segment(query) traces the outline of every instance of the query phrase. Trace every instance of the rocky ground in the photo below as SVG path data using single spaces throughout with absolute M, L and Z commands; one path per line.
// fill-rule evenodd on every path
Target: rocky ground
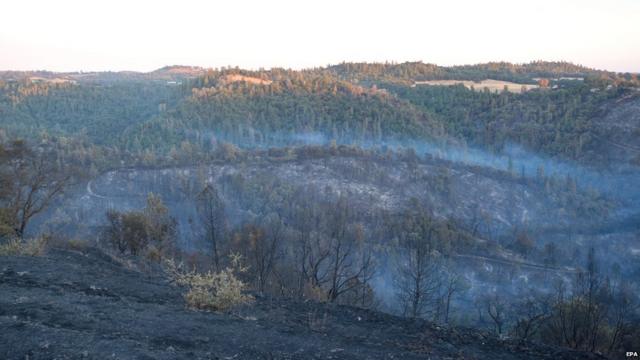
M 348 307 L 259 298 L 251 305 L 225 314 L 194 311 L 186 309 L 179 289 L 169 284 L 160 273 L 135 271 L 96 249 L 86 249 L 82 251 L 50 250 L 44 257 L 0 257 L 0 359 L 305 359 L 595 359 L 599 356 L 539 345 L 519 345 L 476 330 L 443 328 L 424 321 L 413 321 L 381 313 Z

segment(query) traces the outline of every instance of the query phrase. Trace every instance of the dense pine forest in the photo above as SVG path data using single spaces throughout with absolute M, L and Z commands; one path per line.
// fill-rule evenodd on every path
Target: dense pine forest
M 336 142 L 363 146 L 410 139 L 432 143 L 453 143 L 500 152 L 507 144 L 517 144 L 552 157 L 588 162 L 607 161 L 606 154 L 599 153 L 596 144 L 605 131 L 598 121 L 616 101 L 629 101 L 636 97 L 637 77 L 592 70 L 567 63 L 537 62 L 523 65 L 497 63 L 447 68 L 423 63 L 381 64 L 346 63 L 326 68 L 297 71 L 277 69 L 263 71 L 190 69 L 189 76 L 176 81 L 163 75 L 170 70 L 142 75 L 119 73 L 89 76 L 77 74 L 54 74 L 4 73 L 0 78 L 0 111 L 4 138 L 17 137 L 50 141 L 64 140 L 70 146 L 82 148 L 68 151 L 93 154 L 114 153 L 127 161 L 153 156 L 164 159 L 179 152 L 211 152 L 222 141 L 249 147 L 302 143 L 308 140 L 317 143 Z M 462 86 L 415 86 L 414 81 L 435 79 L 498 80 L 546 84 L 543 88 L 522 93 L 480 91 Z

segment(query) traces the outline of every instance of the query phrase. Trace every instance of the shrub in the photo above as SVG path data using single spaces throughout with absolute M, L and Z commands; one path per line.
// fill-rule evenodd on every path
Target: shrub
M 303 290 L 303 294 L 304 298 L 320 302 L 324 302 L 328 300 L 327 293 L 319 286 L 313 285 L 310 281 L 306 281 L 304 285 Z
M 69 239 L 64 246 L 68 249 L 78 251 L 84 251 L 88 249 L 91 245 L 90 245 L 89 241 L 82 239 Z
M 186 287 L 187 291 L 184 295 L 185 301 L 189 307 L 196 309 L 211 311 L 223 311 L 238 305 L 245 304 L 252 300 L 251 296 L 244 294 L 246 288 L 246 284 L 238 278 L 235 273 L 247 271 L 240 264 L 240 256 L 232 256 L 232 267 L 228 267 L 220 272 L 197 273 L 196 271 L 185 271 L 181 265 L 176 265 L 174 261 L 170 260 L 165 261 L 165 268 L 172 279 L 178 284 Z
M 121 212 L 113 210 L 109 210 L 106 215 L 108 223 L 103 233 L 105 239 L 123 255 L 128 251 L 131 255 L 140 255 L 150 250 L 149 259 L 160 259 L 172 250 L 176 235 L 176 220 L 169 215 L 169 211 L 158 196 L 150 193 L 147 198 L 147 206 L 141 211 L 133 211 Z
M 153 245 L 149 245 L 146 250 L 144 254 L 146 259 L 153 262 L 159 263 L 162 261 L 163 257 L 163 252 L 155 246 Z
M 245 287 L 244 283 L 235 277 L 232 269 L 228 268 L 217 273 L 195 274 L 188 279 L 189 290 L 185 295 L 185 299 L 190 306 L 197 309 L 218 311 L 227 309 L 237 305 L 245 303 L 250 300 L 248 296 L 242 293 Z
M 12 239 L 5 243 L 0 245 L 0 256 L 40 256 L 43 254 L 49 239 L 48 237 L 44 236 L 38 238 L 30 240 L 22 240 L 18 238 Z

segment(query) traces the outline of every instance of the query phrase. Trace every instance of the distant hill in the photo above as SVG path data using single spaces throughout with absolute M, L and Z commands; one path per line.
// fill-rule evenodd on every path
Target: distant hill
M 61 72 L 39 71 L 0 71 L 0 81 L 7 81 L 56 82 L 65 81 L 108 83 L 130 81 L 167 80 L 167 81 L 178 80 L 193 78 L 203 75 L 206 70 L 200 67 L 175 65 L 173 66 L 168 66 L 149 72 L 122 71 L 86 72 Z
M 92 72 L 58 73 L 43 71 L 0 71 L 0 135 L 37 138 L 48 135 L 87 138 L 92 145 L 106 146 L 140 156 L 144 154 L 166 155 L 168 151 L 186 146 L 199 151 L 209 151 L 216 141 L 223 140 L 242 146 L 278 146 L 295 144 L 312 134 L 324 140 L 365 145 L 379 145 L 392 140 L 453 141 L 497 151 L 511 143 L 519 144 L 530 150 L 550 156 L 589 162 L 604 161 L 600 149 L 603 137 L 599 120 L 605 110 L 617 106 L 617 100 L 637 94 L 640 86 L 637 75 L 611 73 L 565 62 L 538 62 L 515 64 L 503 62 L 447 67 L 419 62 L 393 63 L 344 63 L 328 67 L 300 70 L 275 69 L 254 71 L 236 68 L 210 69 L 181 65 L 167 66 L 151 72 Z M 621 157 L 637 163 L 638 155 Z
M 153 79 L 163 79 L 172 80 L 188 78 L 192 78 L 202 76 L 207 70 L 201 67 L 191 66 L 174 65 L 172 66 L 166 66 L 146 74 Z
M 309 73 L 280 70 L 257 72 L 225 70 L 207 72 L 204 76 L 189 82 L 191 93 L 178 106 L 156 118 L 128 129 L 124 137 L 127 149 L 140 150 L 146 144 L 155 144 L 155 149 L 168 151 L 172 147 L 179 147 L 184 140 L 206 148 L 217 139 L 248 146 L 277 146 L 295 144 L 295 138 L 306 133 L 321 134 L 327 141 L 331 139 L 343 142 L 379 142 L 390 139 L 439 137 L 443 135 L 442 126 L 436 122 L 428 112 L 390 94 L 384 90 L 356 85 L 324 73 Z
M 525 83 L 535 83 L 534 78 L 581 77 L 604 75 L 610 75 L 610 72 L 601 71 L 566 62 L 553 62 L 538 61 L 525 64 L 516 64 L 505 62 L 496 62 L 471 65 L 453 66 L 447 67 L 419 62 L 391 63 L 344 63 L 328 67 L 327 70 L 345 79 L 352 81 L 394 81 L 398 82 L 436 80 L 468 80 L 477 81 L 492 79 Z

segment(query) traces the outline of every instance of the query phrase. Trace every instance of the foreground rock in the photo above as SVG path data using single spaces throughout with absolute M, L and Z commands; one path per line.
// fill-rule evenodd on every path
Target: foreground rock
M 163 277 L 133 271 L 97 250 L 90 249 L 84 252 L 53 250 L 41 258 L 19 257 L 0 257 L 0 359 L 317 359 L 582 359 L 599 358 L 594 355 L 538 345 L 523 346 L 499 340 L 485 333 L 466 329 L 444 329 L 423 321 L 413 321 L 380 313 L 348 307 L 277 300 L 259 299 L 252 305 L 227 314 L 199 312 L 186 309 L 179 289 L 169 285 Z

